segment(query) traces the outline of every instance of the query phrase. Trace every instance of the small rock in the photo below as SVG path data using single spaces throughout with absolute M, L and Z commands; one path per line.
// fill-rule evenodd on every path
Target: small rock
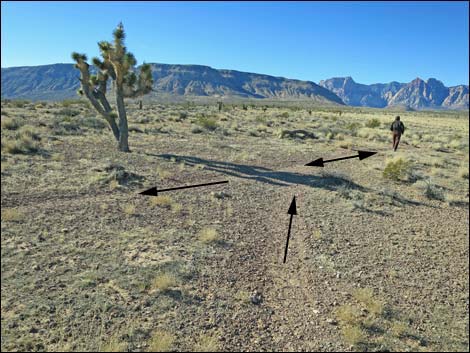
M 256 290 L 256 291 L 253 292 L 250 297 L 250 300 L 252 304 L 259 305 L 262 301 L 262 296 L 260 292 Z
M 331 325 L 337 325 L 337 321 L 334 319 L 329 318 L 329 319 L 326 320 L 327 323 Z

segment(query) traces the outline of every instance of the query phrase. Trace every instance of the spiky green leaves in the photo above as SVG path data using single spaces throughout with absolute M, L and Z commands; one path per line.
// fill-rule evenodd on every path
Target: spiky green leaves
M 123 41 L 125 37 L 125 34 L 122 22 L 120 22 L 115 30 L 114 30 L 113 34 L 115 41 Z
M 92 60 L 93 65 L 97 67 L 98 69 L 103 70 L 105 69 L 105 65 L 104 62 L 102 62 L 99 58 L 95 57 L 93 57 Z
M 145 94 L 151 91 L 153 83 L 153 79 L 151 71 L 151 66 L 148 64 L 144 63 L 141 67 L 139 77 L 138 85 L 143 94 Z
M 78 63 L 87 61 L 87 57 L 86 54 L 82 54 L 75 52 L 74 51 L 71 55 L 72 59 L 76 62 Z

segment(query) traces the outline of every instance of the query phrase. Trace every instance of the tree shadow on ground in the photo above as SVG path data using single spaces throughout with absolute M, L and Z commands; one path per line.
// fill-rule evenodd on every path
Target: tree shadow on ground
M 181 156 L 169 154 L 153 155 L 168 160 L 184 161 L 184 163 L 190 166 L 205 165 L 204 169 L 239 178 L 251 180 L 277 186 L 282 186 L 303 185 L 316 188 L 320 188 L 332 191 L 336 191 L 340 187 L 344 186 L 364 192 L 368 192 L 368 189 L 352 181 L 345 176 L 330 173 L 323 176 L 311 175 L 292 172 L 280 171 L 273 170 L 263 167 L 210 160 L 189 156 Z

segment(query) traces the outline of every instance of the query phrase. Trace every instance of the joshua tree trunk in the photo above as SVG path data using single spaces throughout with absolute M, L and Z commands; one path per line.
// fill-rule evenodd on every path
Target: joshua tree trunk
M 120 132 L 119 141 L 119 150 L 123 152 L 130 152 L 128 144 L 128 125 L 126 112 L 125 108 L 122 88 L 120 88 L 118 83 L 116 91 L 116 102 L 119 118 L 119 128 Z
M 142 105 L 143 107 L 142 101 L 141 99 L 139 102 L 139 109 L 142 110 Z

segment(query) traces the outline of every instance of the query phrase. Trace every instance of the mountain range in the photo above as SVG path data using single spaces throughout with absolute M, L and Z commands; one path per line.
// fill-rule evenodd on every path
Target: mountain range
M 296 80 L 260 74 L 213 68 L 200 65 L 151 64 L 154 81 L 154 90 L 148 99 L 164 96 L 185 98 L 200 97 L 285 100 L 308 100 L 319 104 L 348 105 L 380 108 L 393 107 L 404 107 L 408 109 L 469 109 L 469 88 L 465 85 L 446 87 L 441 81 L 431 78 L 426 81 L 418 78 L 408 83 L 391 82 L 386 84 L 381 83 L 369 85 L 357 83 L 350 77 L 333 78 L 321 81 L 317 84 L 311 81 Z M 57 100 L 77 97 L 76 91 L 79 87 L 79 73 L 72 64 L 53 64 L 49 65 L 5 68 L 1 68 L 1 97 L 10 99 Z
M 253 73 L 249 73 L 232 70 L 218 70 L 207 66 L 195 65 L 151 64 L 154 83 L 154 90 L 149 97 L 155 96 L 216 97 L 248 98 L 293 99 L 311 100 L 320 104 L 344 104 L 337 95 L 313 82 L 288 79 Z M 20 98 L 38 100 L 54 100 L 78 97 L 76 92 L 79 87 L 79 71 L 71 64 L 55 64 L 41 66 L 1 68 L 1 98 Z
M 393 107 L 401 107 L 415 109 L 469 109 L 469 86 L 465 85 L 460 85 L 451 87 L 447 87 L 440 81 L 431 77 L 427 81 L 417 78 L 409 83 L 392 82 L 385 84 L 380 83 L 368 85 L 357 83 L 350 77 L 342 77 L 319 81 L 319 84 L 338 95 L 342 99 L 345 104 L 353 106 L 360 106 L 380 108 Z

